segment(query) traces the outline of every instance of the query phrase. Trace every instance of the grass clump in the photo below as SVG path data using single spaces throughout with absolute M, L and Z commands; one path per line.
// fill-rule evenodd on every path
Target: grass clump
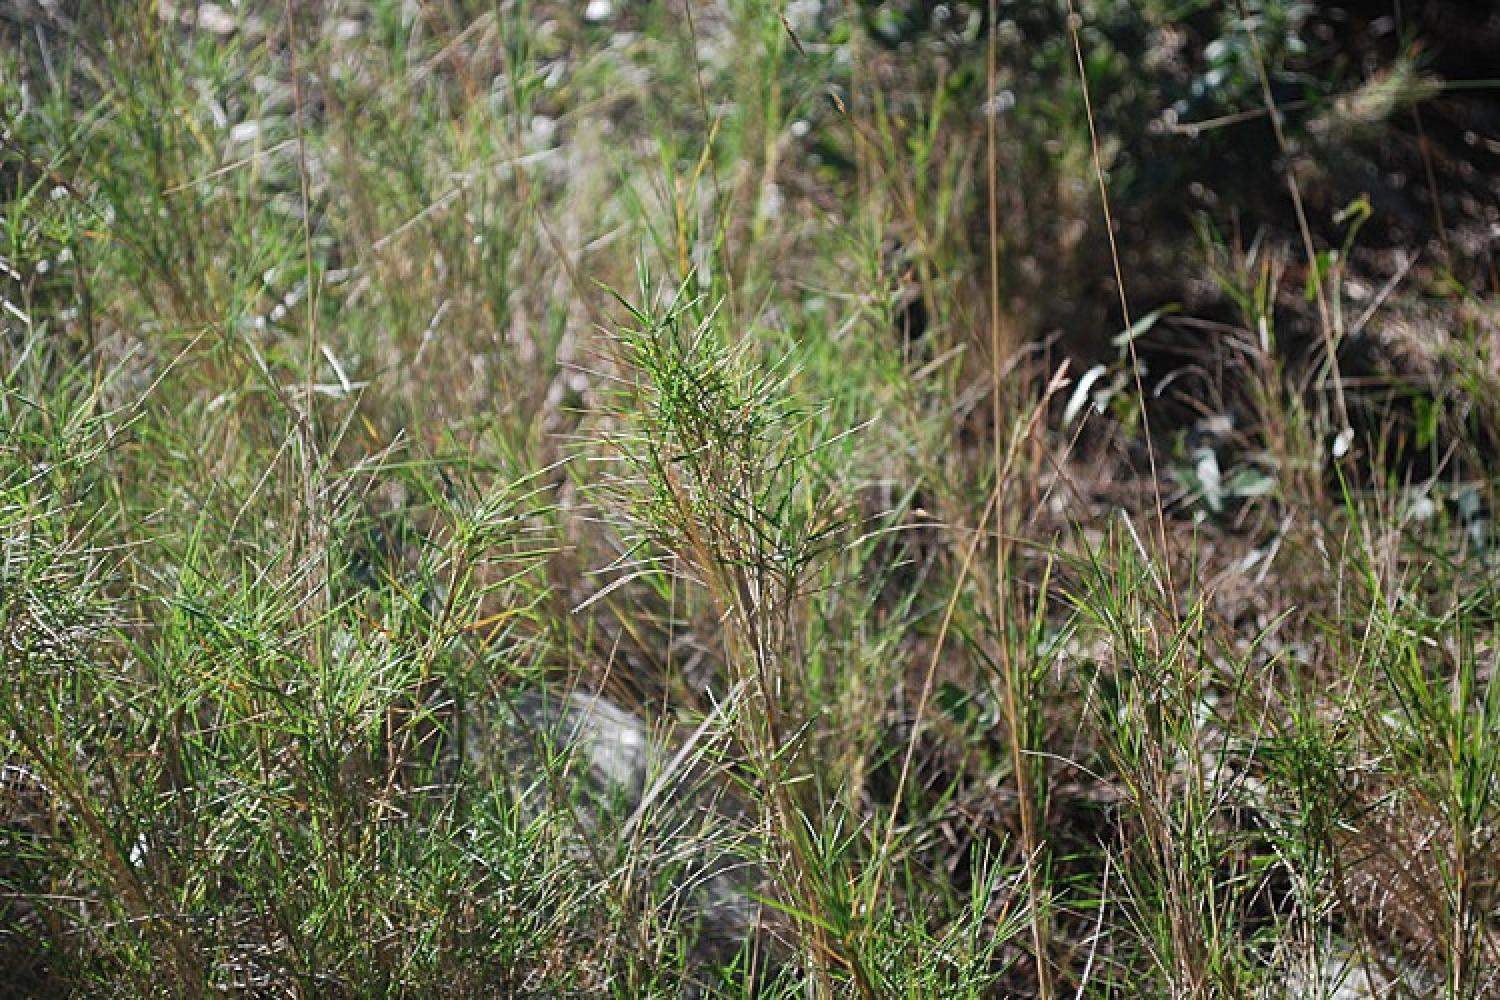
M 1497 988 L 1495 624 L 1493 286 L 1485 266 L 1488 92 L 1465 73 L 1466 32 L 1424 7 L 1395 29 L 1358 4 L 1338 19 L 1309 5 L 646 4 L 142 4 L 0 13 L 0 981 L 19 995 L 1209 997 L 1492 996 Z

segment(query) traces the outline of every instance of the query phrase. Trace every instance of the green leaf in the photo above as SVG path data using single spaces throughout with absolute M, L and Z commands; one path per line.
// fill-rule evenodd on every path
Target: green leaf
M 1331 249 L 1319 252 L 1315 255 L 1313 268 L 1309 271 L 1305 285 L 1304 292 L 1306 301 L 1313 302 L 1317 297 L 1319 289 L 1331 271 L 1337 259 L 1337 253 Z

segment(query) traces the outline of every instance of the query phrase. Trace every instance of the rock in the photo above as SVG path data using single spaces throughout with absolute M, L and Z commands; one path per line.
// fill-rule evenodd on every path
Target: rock
M 500 730 L 498 754 L 485 725 L 470 731 L 466 753 L 482 774 L 498 768 L 518 789 L 526 808 L 534 817 L 550 804 L 571 809 L 579 821 L 579 837 L 591 840 L 598 858 L 633 858 L 639 869 L 631 882 L 641 886 L 674 885 L 664 911 L 673 911 L 697 931 L 690 967 L 728 964 L 762 928 L 761 906 L 752 898 L 765 876 L 752 854 L 750 813 L 704 761 L 704 745 L 692 739 L 675 750 L 654 737 L 642 720 L 600 696 L 523 693 L 502 706 L 491 726 Z

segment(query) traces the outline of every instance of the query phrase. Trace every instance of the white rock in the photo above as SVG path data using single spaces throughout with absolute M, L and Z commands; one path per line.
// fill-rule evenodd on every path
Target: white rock
M 259 121 L 246 121 L 235 125 L 231 128 L 229 133 L 231 142 L 238 145 L 246 145 L 254 143 L 259 137 L 261 133 L 261 127 Z
M 200 29 L 216 35 L 224 36 L 234 33 L 238 26 L 234 15 L 227 11 L 218 4 L 201 4 L 197 9 L 196 26 Z

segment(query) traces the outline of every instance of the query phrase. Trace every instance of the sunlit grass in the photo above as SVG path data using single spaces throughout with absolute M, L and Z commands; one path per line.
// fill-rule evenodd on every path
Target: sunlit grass
M 1064 331 L 1112 345 L 1092 371 L 1030 322 L 1056 313 L 1035 296 L 1093 259 L 1045 242 L 1094 211 L 1090 145 L 1066 45 L 1046 49 L 1059 73 L 1013 136 L 1049 131 L 1053 151 L 986 146 L 977 78 L 941 62 L 907 66 L 877 45 L 881 23 L 738 3 L 596 11 L 536 3 L 216 6 L 208 16 L 131 3 L 68 27 L 42 21 L 0 54 L 0 662 L 0 967 L 24 994 L 806 996 L 1332 996 L 1360 976 L 1372 995 L 1488 997 L 1497 956 L 1495 594 L 1484 481 L 1408 483 L 1372 431 L 1338 464 L 1323 372 L 1289 362 L 1277 341 L 1290 255 L 1200 231 L 1199 267 L 1238 312 L 1224 339 L 1243 404 L 1212 499 L 1196 429 L 1155 427 L 1162 480 L 1135 477 L 1151 397 L 1118 330 Z M 1440 386 L 1413 405 L 1420 451 L 1482 470 L 1492 308 L 1471 295 Z M 1132 101 L 1118 54 L 1091 67 L 1109 109 Z M 1357 312 L 1336 267 L 1324 292 Z

